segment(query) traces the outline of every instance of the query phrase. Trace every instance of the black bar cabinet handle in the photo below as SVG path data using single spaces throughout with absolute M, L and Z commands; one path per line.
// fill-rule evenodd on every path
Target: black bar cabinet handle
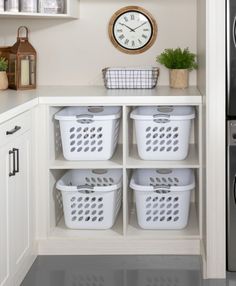
M 236 205 L 236 176 L 234 177 L 233 188 L 233 194 L 235 203 Z
M 236 49 L 236 29 L 235 31 L 236 27 L 236 15 L 234 18 L 233 24 L 233 28 L 232 32 L 233 42 Z
M 16 159 L 16 165 L 15 163 L 16 168 L 14 170 L 15 173 L 19 173 L 20 169 L 19 168 L 19 149 L 15 148 L 13 148 L 14 155 L 16 152 L 16 157 L 13 159 Z
M 9 173 L 9 177 L 15 176 L 15 152 L 12 150 L 10 150 L 9 153 L 9 159 L 10 163 L 9 161 L 10 168 Z M 12 159 L 13 165 L 13 172 L 11 169 L 11 155 L 13 155 L 13 161 Z
M 12 135 L 21 129 L 21 127 L 20 126 L 16 126 L 11 130 L 6 132 L 6 135 Z

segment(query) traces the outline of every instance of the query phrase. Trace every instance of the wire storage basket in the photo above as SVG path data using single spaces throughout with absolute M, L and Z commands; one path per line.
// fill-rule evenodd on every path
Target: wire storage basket
M 156 87 L 158 79 L 159 73 L 159 68 L 155 67 L 152 67 L 148 68 L 106 68 L 102 70 L 103 74 L 104 84 L 107 89 L 151 89 Z
M 182 229 L 187 226 L 189 213 L 191 192 L 195 187 L 195 183 L 194 174 L 192 169 L 139 169 L 134 172 L 129 186 L 134 189 L 138 222 L 141 228 L 146 229 Z
M 87 106 L 82 107 L 67 107 L 55 114 L 55 119 L 60 121 L 60 125 L 63 153 L 64 157 L 68 160 L 108 160 L 113 156 L 118 142 L 121 111 L 121 107 Z
M 134 121 L 136 134 L 138 153 L 141 159 L 146 160 L 182 160 L 186 158 L 188 154 L 191 125 L 191 120 L 195 118 L 195 111 L 193 107 L 189 106 L 149 106 L 145 107 L 137 107 L 132 111 L 130 116 Z
M 92 170 L 70 170 L 57 182 L 56 187 L 62 194 L 65 223 L 68 228 L 75 229 L 108 229 L 112 227 L 120 210 L 122 194 L 122 170 L 117 170 L 96 169 Z

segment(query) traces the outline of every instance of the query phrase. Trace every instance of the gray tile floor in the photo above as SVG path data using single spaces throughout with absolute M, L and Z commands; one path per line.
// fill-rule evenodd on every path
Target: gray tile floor
M 199 256 L 39 256 L 36 260 L 23 282 L 20 286 L 227 286 L 236 286 L 236 274 L 232 273 L 228 274 L 227 280 L 201 280 L 201 264 Z

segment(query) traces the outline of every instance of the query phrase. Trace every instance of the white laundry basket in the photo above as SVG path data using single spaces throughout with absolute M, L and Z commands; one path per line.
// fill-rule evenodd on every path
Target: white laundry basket
M 108 229 L 112 227 L 115 222 L 117 216 L 121 205 L 122 187 L 122 170 L 108 170 L 100 169 L 98 170 L 69 170 L 57 183 L 56 188 L 61 191 L 62 194 L 65 223 L 68 228 L 75 229 Z
M 134 190 L 135 194 L 136 205 L 138 222 L 141 228 L 146 229 L 181 229 L 187 226 L 189 212 L 191 192 L 195 186 L 195 182 L 193 170 L 189 169 L 139 169 L 134 172 L 129 186 Z
M 55 119 L 59 120 L 61 133 L 63 152 L 64 157 L 68 160 L 107 160 L 112 157 L 118 143 L 120 119 L 121 115 L 121 107 L 115 107 L 91 106 L 89 107 L 67 107 L 60 111 L 55 115 Z
M 191 121 L 195 116 L 195 112 L 193 107 L 185 106 L 149 106 L 147 107 L 139 107 L 132 111 L 131 117 L 135 122 L 135 127 L 138 151 L 140 158 L 146 160 L 184 160 L 188 154 L 190 133 L 191 129 Z

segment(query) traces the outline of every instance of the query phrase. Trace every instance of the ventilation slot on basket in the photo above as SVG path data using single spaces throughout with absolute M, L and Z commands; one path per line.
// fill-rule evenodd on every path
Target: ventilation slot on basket
M 77 128 L 73 127 L 69 130 L 70 134 L 69 139 L 70 137 L 70 152 L 78 152 L 76 153 L 85 152 L 102 152 L 103 150 L 103 144 L 104 140 L 103 135 L 103 127 L 101 126 L 96 128 L 94 127 L 88 128 L 90 127 L 83 127 L 85 128 L 79 127 Z
M 60 130 L 60 126 L 58 122 L 56 120 L 54 127 L 55 125 L 54 129 L 54 133 L 55 147 L 55 152 L 58 156 L 61 152 L 62 148 L 61 133 Z
M 89 186 L 93 187 L 98 186 L 96 187 L 105 186 L 112 186 L 114 183 L 114 179 L 110 177 L 104 177 L 98 176 L 100 177 L 92 176 L 90 177 L 85 177 L 86 185 Z
M 172 197 L 174 196 L 162 196 L 158 195 L 156 196 L 150 196 L 146 198 L 146 203 L 145 207 L 146 211 L 146 222 L 176 222 L 179 220 L 180 206 L 178 202 L 179 201 L 179 197 L 178 196 Z
M 55 216 L 56 224 L 58 224 L 61 219 L 63 215 L 63 204 L 61 192 L 57 191 L 59 190 L 54 190 L 54 191 L 53 195 L 54 193 L 55 209 Z
M 115 125 L 114 134 L 114 138 L 115 146 L 117 144 L 119 135 L 119 121 L 117 121 Z
M 179 134 L 179 128 L 177 127 L 151 127 L 151 126 L 146 128 L 145 138 L 146 146 L 146 151 L 149 152 L 177 152 L 179 149 L 179 138 L 178 140 Z
M 103 197 L 87 196 L 83 197 L 85 198 L 73 196 L 70 201 L 71 205 L 70 204 L 71 212 L 70 216 L 72 222 L 78 221 L 79 222 L 102 222 L 104 219 L 104 209 L 103 211 L 104 206 L 103 201 Z
M 156 177 L 150 177 L 149 179 L 150 181 L 149 185 L 155 187 L 165 187 L 178 186 L 179 184 L 180 183 L 178 178 L 176 177 L 169 176 L 171 177 L 165 176 L 162 177 L 160 176 Z

